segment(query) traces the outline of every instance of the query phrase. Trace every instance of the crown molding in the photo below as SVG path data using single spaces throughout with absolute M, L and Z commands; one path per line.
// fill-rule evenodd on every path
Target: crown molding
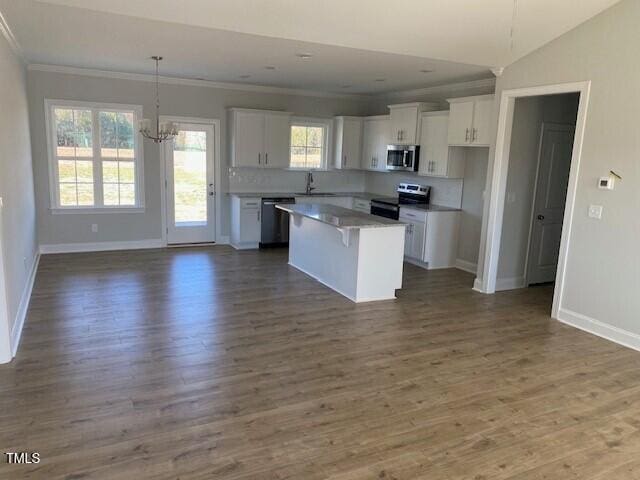
M 367 101 L 374 97 L 369 95 L 343 94 L 311 90 L 236 83 L 212 81 L 169 76 L 159 76 L 159 81 L 164 84 L 182 85 L 220 89 L 299 96 L 330 98 L 337 98 Z M 31 71 L 49 72 L 85 76 L 151 82 L 155 82 L 155 75 L 147 74 L 121 72 L 59 65 L 43 64 L 29 64 L 27 68 Z
M 0 12 L 0 33 L 4 36 L 8 43 L 11 49 L 24 65 L 27 65 L 26 56 L 25 58 L 24 52 L 21 47 L 14 35 L 6 20 L 1 11 Z
M 418 89 L 389 92 L 384 94 L 378 95 L 378 98 L 391 98 L 418 97 L 424 95 L 458 91 L 476 88 L 491 87 L 495 87 L 496 81 L 495 77 L 477 80 L 432 86 Z

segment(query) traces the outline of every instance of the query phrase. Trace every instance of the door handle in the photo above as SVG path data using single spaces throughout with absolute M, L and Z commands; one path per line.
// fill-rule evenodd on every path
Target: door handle
M 545 216 L 540 214 L 541 215 L 537 215 L 537 219 L 540 220 L 544 220 L 545 218 Z

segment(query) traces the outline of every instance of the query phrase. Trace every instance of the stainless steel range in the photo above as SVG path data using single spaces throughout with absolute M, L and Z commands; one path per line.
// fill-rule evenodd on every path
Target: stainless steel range
M 402 183 L 397 186 L 398 197 L 377 198 L 371 200 L 371 214 L 398 220 L 401 205 L 428 205 L 430 196 L 430 187 L 425 185 Z

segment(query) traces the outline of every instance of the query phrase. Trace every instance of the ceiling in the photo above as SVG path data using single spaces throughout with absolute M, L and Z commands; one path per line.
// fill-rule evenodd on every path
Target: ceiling
M 0 10 L 29 62 L 136 73 L 152 73 L 154 66 L 148 56 L 158 54 L 165 56 L 160 73 L 170 76 L 341 93 L 376 94 L 492 77 L 490 67 L 507 65 L 614 4 L 617 0 L 489 0 L 321 0 L 181 0 L 178 7 L 174 0 L 0 0 Z M 308 60 L 297 56 L 302 53 L 313 54 Z

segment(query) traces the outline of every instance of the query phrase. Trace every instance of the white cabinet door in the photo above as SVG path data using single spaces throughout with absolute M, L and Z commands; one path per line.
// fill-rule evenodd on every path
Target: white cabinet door
M 463 178 L 464 174 L 464 164 L 465 160 L 464 149 L 460 147 L 449 147 L 448 140 L 449 112 L 446 111 L 442 112 L 430 112 L 422 114 L 420 143 L 419 170 L 419 175 L 448 178 Z
M 408 223 L 405 238 L 405 246 L 404 253 L 406 257 L 422 261 L 424 251 L 425 229 L 425 222 L 409 221 L 405 219 L 404 221 Z
M 386 171 L 386 162 L 387 146 L 389 143 L 390 126 L 389 118 L 374 117 L 364 119 L 363 136 L 363 151 L 361 168 L 374 171 Z
M 456 102 L 450 104 L 450 108 L 448 128 L 448 145 L 465 145 L 469 144 L 471 137 L 471 133 L 473 119 L 474 103 L 472 100 L 467 102 Z
M 270 168 L 289 168 L 290 123 L 290 118 L 288 115 L 276 114 L 266 114 L 264 123 L 265 127 L 264 140 L 264 162 L 263 166 Z
M 241 244 L 256 243 L 260 241 L 261 231 L 260 207 L 256 208 L 241 208 L 240 213 L 240 240 Z
M 419 106 L 413 106 L 395 107 L 390 109 L 391 141 L 394 144 L 416 144 L 417 136 L 417 128 L 419 112 Z
M 358 169 L 360 165 L 361 155 L 362 129 L 362 121 L 359 119 L 347 119 L 345 121 L 343 134 L 344 138 L 343 143 L 344 147 L 342 152 L 344 164 L 344 168 L 351 169 Z
M 335 125 L 336 142 L 335 155 L 335 168 L 342 169 L 361 169 L 362 140 L 362 135 L 363 123 L 362 118 L 352 117 L 337 117 Z
M 265 117 L 263 113 L 257 112 L 246 112 L 238 111 L 234 113 L 233 149 L 234 147 L 233 166 L 240 167 L 255 167 L 262 166 L 265 159 L 263 150 L 264 142 L 264 127 Z
M 489 146 L 491 140 L 490 136 L 491 126 L 491 121 L 493 106 L 493 98 L 489 98 L 485 99 L 478 99 L 475 103 L 474 110 L 472 139 L 472 144 L 478 146 Z

